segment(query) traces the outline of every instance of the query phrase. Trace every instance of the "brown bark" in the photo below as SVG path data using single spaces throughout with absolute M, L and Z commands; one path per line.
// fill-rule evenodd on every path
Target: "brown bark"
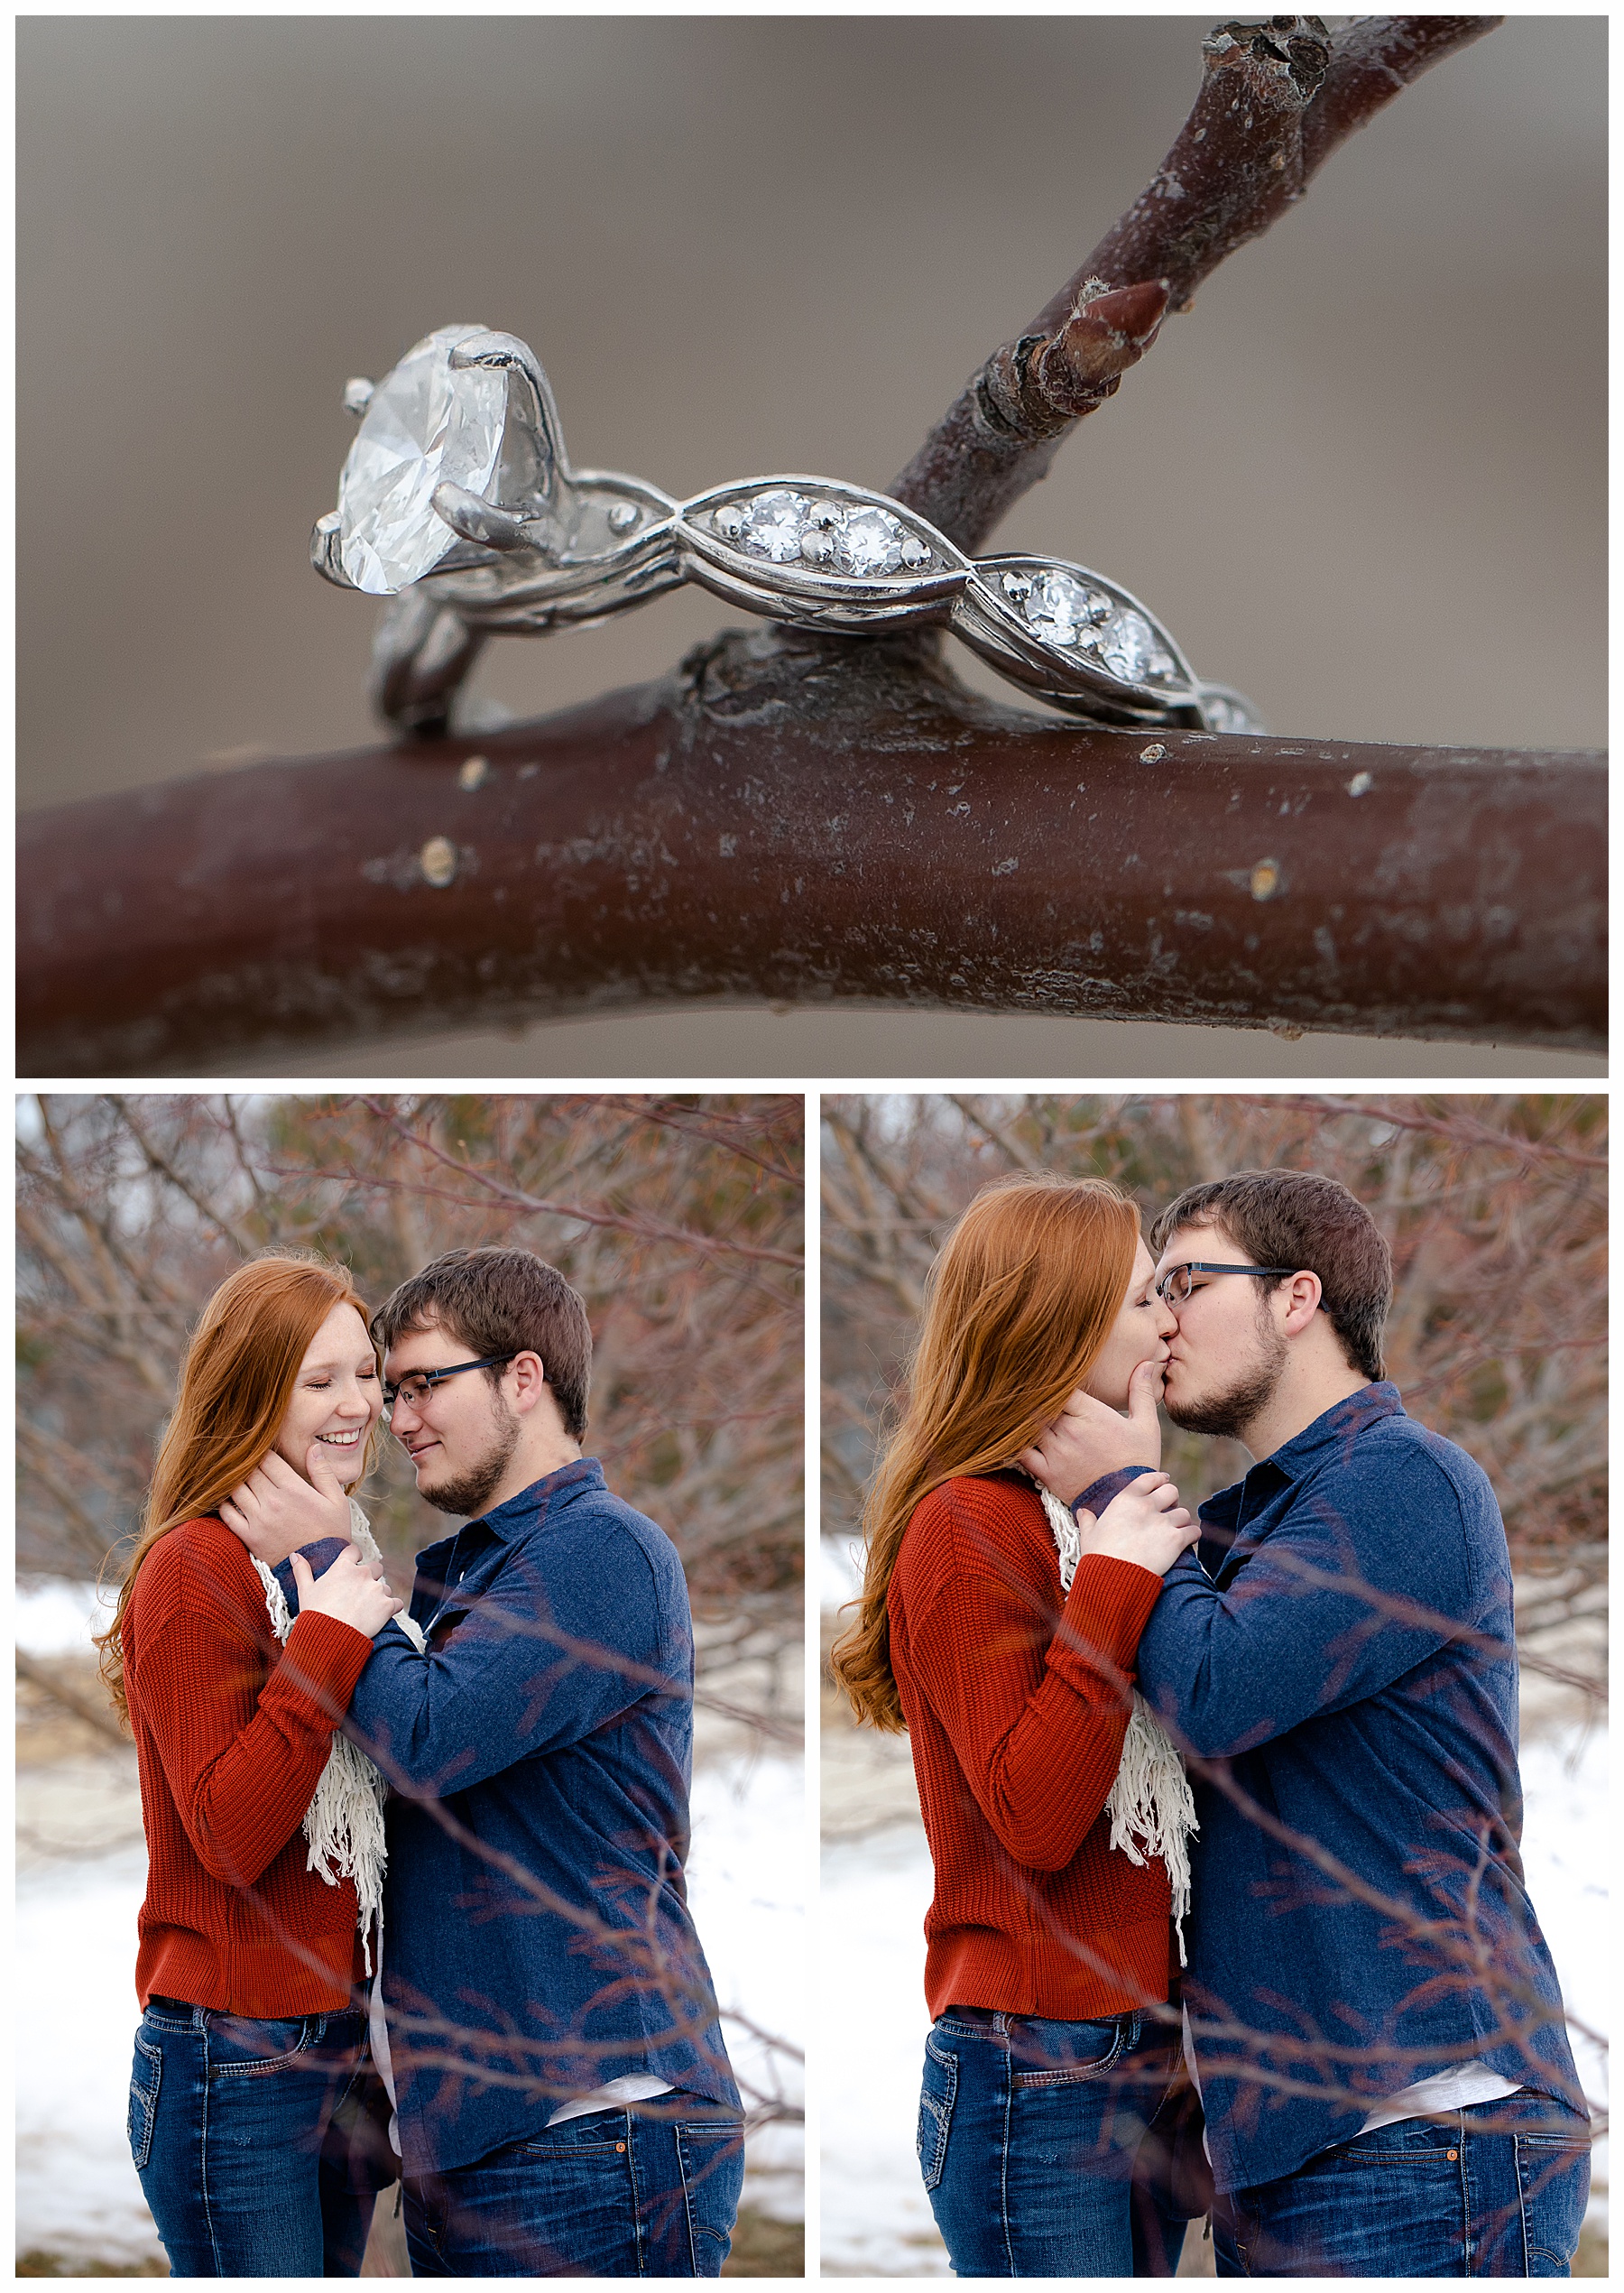
M 1603 1040 L 1604 768 L 1600 759 L 1181 734 L 1104 734 L 993 708 L 958 689 L 902 643 L 789 646 L 764 636 L 703 647 L 675 678 L 479 742 L 490 769 L 475 789 L 462 785 L 470 743 L 417 744 L 190 780 L 26 818 L 20 829 L 21 1072 L 173 1072 L 357 1037 L 557 1017 L 697 999 L 832 1001 L 1187 1021 L 1593 1048 Z
M 1220 23 L 1204 43 L 1204 81 L 1187 120 L 1149 187 L 1017 337 L 992 355 L 889 489 L 973 554 L 1015 501 L 1045 476 L 1071 423 L 1101 403 L 1149 343 L 1130 337 L 1112 364 L 1096 349 L 1090 370 L 1100 386 L 1083 392 L 1066 384 L 1066 337 L 1103 291 L 1132 288 L 1141 327 L 1158 286 L 1174 310 L 1189 310 L 1198 286 L 1230 253 L 1265 231 L 1302 196 L 1308 181 L 1335 149 L 1423 71 L 1496 26 L 1499 17 L 1360 18 L 1332 38 L 1315 16 L 1277 16 L 1261 22 Z

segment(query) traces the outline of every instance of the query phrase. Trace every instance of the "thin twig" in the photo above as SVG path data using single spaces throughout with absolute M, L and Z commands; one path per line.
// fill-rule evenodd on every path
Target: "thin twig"
M 1296 201 L 1330 153 L 1425 70 L 1501 23 L 1500 17 L 1380 17 L 1357 20 L 1332 38 L 1315 16 L 1277 16 L 1262 22 L 1219 23 L 1204 43 L 1204 79 L 1188 119 L 1149 186 L 1027 327 L 987 359 L 890 489 L 970 551 L 977 550 L 1012 504 L 1044 476 L 1064 436 L 1114 390 L 1121 374 L 1149 347 L 1164 309 L 1188 311 L 1198 287 L 1227 255 L 1264 232 Z

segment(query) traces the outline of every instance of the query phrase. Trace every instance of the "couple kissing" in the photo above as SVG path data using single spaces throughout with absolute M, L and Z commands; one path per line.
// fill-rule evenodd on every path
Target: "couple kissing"
M 1188 1188 L 1141 1235 L 1135 1205 L 1105 1181 L 1021 1177 L 983 1188 L 950 1233 L 932 1270 L 906 1391 L 866 1503 L 867 1563 L 859 1614 L 833 1660 L 860 1720 L 909 1734 L 936 1886 L 925 1928 L 927 2033 L 917 2134 L 921 2171 L 955 2272 L 973 2276 L 1174 2275 L 1187 2221 L 1209 2213 L 1220 2276 L 1567 2275 L 1589 2193 L 1589 2130 L 1550 1956 L 1522 1881 L 1511 1567 L 1494 1491 L 1472 1458 L 1407 1414 L 1382 1360 L 1393 1278 L 1389 1245 L 1364 1205 L 1328 1176 L 1272 1168 Z M 1157 1401 L 1180 1429 L 1243 1444 L 1250 1468 L 1192 1514 L 1161 1465 Z

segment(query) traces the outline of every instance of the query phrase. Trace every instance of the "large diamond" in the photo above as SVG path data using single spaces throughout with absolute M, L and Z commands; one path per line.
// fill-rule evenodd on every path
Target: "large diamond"
M 375 390 L 340 476 L 340 559 L 351 580 L 363 591 L 391 595 L 424 577 L 456 543 L 458 537 L 432 509 L 430 496 L 442 479 L 483 495 L 497 465 L 504 426 L 507 385 L 503 373 L 479 368 L 453 372 L 448 356 L 455 344 L 486 330 L 470 324 L 441 328 L 413 347 Z
M 1024 615 L 1036 633 L 1053 643 L 1068 646 L 1076 643 L 1080 636 L 1107 606 L 1108 601 L 1070 575 L 1054 569 L 1037 575 L 1023 600 Z
M 876 506 L 853 512 L 845 517 L 835 539 L 835 560 L 842 571 L 862 577 L 890 574 L 900 568 L 908 531 L 894 515 Z
M 776 488 L 754 498 L 744 513 L 738 536 L 738 546 L 748 553 L 782 564 L 798 558 L 810 506 L 807 498 L 788 488 Z

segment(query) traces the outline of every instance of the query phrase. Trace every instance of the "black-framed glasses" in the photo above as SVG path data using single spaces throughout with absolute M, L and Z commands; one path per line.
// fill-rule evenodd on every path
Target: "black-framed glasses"
M 433 1388 L 448 1379 L 469 1371 L 508 1365 L 516 1356 L 509 1355 L 484 1357 L 440 1368 L 410 1372 L 397 1382 L 385 1381 L 383 1387 L 384 1420 L 391 1420 L 397 1400 L 403 1399 L 413 1408 L 420 1407 Z
M 1287 1277 L 1299 1270 L 1283 1268 L 1191 1262 L 1169 1269 L 1155 1284 L 1157 1293 L 1166 1305 L 1175 1307 L 1187 1301 L 1195 1287 L 1191 1278 L 1195 1274 L 1236 1274 L 1273 1279 Z

